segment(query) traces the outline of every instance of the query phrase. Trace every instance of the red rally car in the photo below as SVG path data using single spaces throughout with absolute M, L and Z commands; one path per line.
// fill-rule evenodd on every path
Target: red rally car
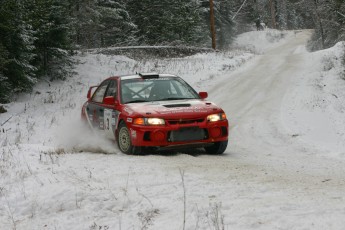
M 205 100 L 209 94 L 205 92 L 197 92 L 181 78 L 170 74 L 141 73 L 134 75 L 109 77 L 98 86 L 91 86 L 87 95 L 88 100 L 83 104 L 81 115 L 82 119 L 94 129 L 99 130 L 107 137 L 117 141 L 119 149 L 125 154 L 140 154 L 144 149 L 163 150 L 182 148 L 198 148 L 202 147 L 210 154 L 221 154 L 225 151 L 228 141 L 228 121 L 223 110 L 213 103 Z

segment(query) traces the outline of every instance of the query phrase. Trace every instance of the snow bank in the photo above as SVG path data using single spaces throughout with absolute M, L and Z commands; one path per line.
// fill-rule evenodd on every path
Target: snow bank
M 255 53 L 262 54 L 269 50 L 274 48 L 280 45 L 285 42 L 290 38 L 296 33 L 298 33 L 298 31 L 281 31 L 269 29 L 267 29 L 263 31 L 252 31 L 241 34 L 235 39 L 233 46 L 238 48 L 250 50 Z
M 282 113 L 287 128 L 291 134 L 306 145 L 323 155 L 338 157 L 343 159 L 345 155 L 345 121 L 344 117 L 345 111 L 345 82 L 344 78 L 345 72 L 344 66 L 345 48 L 345 42 L 340 42 L 333 47 L 328 49 L 307 54 L 309 62 L 306 63 L 306 69 L 295 84 L 295 88 L 286 95 Z M 321 63 L 316 66 L 315 63 Z

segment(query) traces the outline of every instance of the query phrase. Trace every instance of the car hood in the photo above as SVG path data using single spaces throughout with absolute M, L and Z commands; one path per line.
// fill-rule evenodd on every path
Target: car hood
M 184 100 L 164 101 L 160 101 L 140 103 L 133 103 L 125 105 L 125 111 L 131 116 L 155 117 L 164 118 L 184 118 L 201 117 L 210 114 L 222 112 L 224 111 L 217 106 L 217 105 L 211 102 L 202 100 L 194 99 L 196 100 Z

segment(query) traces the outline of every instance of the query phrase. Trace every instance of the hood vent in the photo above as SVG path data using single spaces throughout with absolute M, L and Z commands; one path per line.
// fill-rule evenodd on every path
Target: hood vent
M 189 107 L 192 105 L 190 104 L 170 104 L 166 105 L 162 105 L 165 107 L 169 108 L 184 107 Z

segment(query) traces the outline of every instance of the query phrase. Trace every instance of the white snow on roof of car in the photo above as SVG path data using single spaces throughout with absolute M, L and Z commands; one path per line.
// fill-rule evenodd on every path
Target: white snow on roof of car
M 140 78 L 140 76 L 136 75 L 129 75 L 125 76 L 121 76 L 120 79 L 123 80 L 131 79 Z
M 119 77 L 122 79 L 120 80 L 126 80 L 131 79 L 142 78 L 138 75 L 127 75 Z M 175 75 L 169 74 L 159 74 L 159 77 L 176 77 Z

